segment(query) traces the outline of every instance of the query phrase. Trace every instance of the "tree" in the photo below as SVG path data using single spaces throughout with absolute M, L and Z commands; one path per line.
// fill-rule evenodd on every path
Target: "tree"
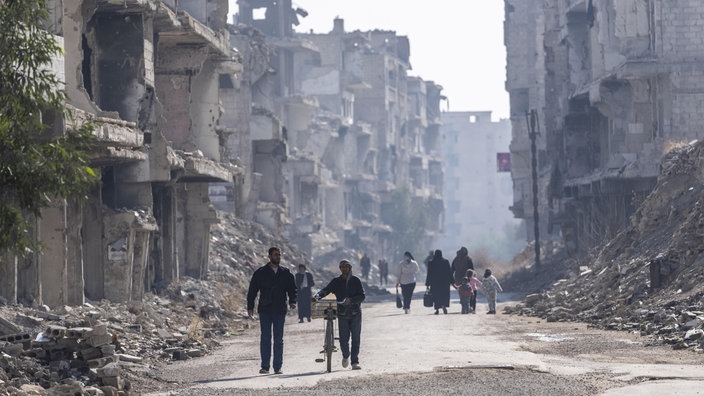
M 0 251 L 8 250 L 20 256 L 41 246 L 32 236 L 32 218 L 40 216 L 42 208 L 52 204 L 52 200 L 83 198 L 98 178 L 95 171 L 88 166 L 88 150 L 93 139 L 91 125 L 86 125 L 66 131 L 44 124 L 43 119 L 63 123 L 64 117 L 71 117 L 65 107 L 66 95 L 59 80 L 49 67 L 53 57 L 61 53 L 61 48 L 51 34 L 43 29 L 43 23 L 48 16 L 45 0 L 0 0 Z
M 428 213 L 430 213 L 428 200 L 424 200 L 420 203 L 414 202 L 408 189 L 406 188 L 401 188 L 394 191 L 391 198 L 393 203 L 389 208 L 385 216 L 386 222 L 393 230 L 390 240 L 392 244 L 393 253 L 396 257 L 400 257 L 404 251 L 410 251 L 419 247 L 424 241 L 429 222 Z M 428 249 L 422 248 L 424 253 Z

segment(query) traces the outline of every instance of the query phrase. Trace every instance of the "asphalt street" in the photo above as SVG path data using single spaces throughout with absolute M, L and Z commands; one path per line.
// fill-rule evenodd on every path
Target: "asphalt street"
M 333 354 L 333 371 L 327 374 L 325 364 L 316 362 L 322 348 L 324 319 L 315 319 L 311 322 L 298 323 L 296 316 L 288 316 L 285 330 L 283 374 L 259 375 L 258 332 L 256 328 L 242 335 L 233 336 L 223 341 L 223 348 L 208 356 L 172 364 L 160 370 L 160 379 L 181 383 L 181 389 L 190 389 L 193 393 L 208 394 L 208 389 L 219 394 L 225 390 L 279 389 L 309 387 L 330 380 L 336 381 L 361 377 L 480 369 L 517 370 L 571 377 L 595 374 L 614 382 L 615 386 L 604 395 L 628 394 L 651 395 L 673 394 L 682 395 L 704 394 L 704 357 L 688 356 L 680 362 L 677 357 L 654 359 L 650 362 L 653 350 L 647 350 L 634 335 L 589 329 L 583 324 L 548 324 L 543 321 L 500 314 L 502 305 L 515 303 L 507 295 L 499 294 L 498 315 L 486 315 L 487 307 L 481 296 L 477 306 L 477 314 L 462 315 L 455 291 L 448 314 L 433 315 L 433 309 L 422 307 L 422 290 L 417 290 L 409 315 L 394 306 L 393 295 L 382 298 L 370 297 L 363 307 L 363 324 L 360 363 L 362 371 L 341 367 L 341 353 Z M 616 354 L 610 346 L 599 350 L 589 345 L 608 337 L 621 349 Z M 672 353 L 664 348 L 661 356 Z

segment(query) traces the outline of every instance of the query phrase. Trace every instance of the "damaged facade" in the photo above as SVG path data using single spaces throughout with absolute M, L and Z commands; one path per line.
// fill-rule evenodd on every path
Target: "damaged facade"
M 534 109 L 539 114 L 536 131 L 540 233 L 548 238 L 561 237 L 572 254 L 583 254 L 600 242 L 610 239 L 626 224 L 638 205 L 654 186 L 661 157 L 673 146 L 700 138 L 703 133 L 704 117 L 700 110 L 704 93 L 704 48 L 699 39 L 704 29 L 700 23 L 704 12 L 699 1 L 685 0 L 662 1 L 648 0 L 582 0 L 512 1 L 505 1 L 505 40 L 508 54 L 507 87 L 510 95 L 513 138 L 511 145 L 514 188 L 514 202 L 511 208 L 516 217 L 533 222 L 530 137 L 526 113 Z
M 308 11 L 293 7 L 290 0 L 276 2 L 261 0 L 240 3 L 236 23 L 230 28 L 232 43 L 236 42 L 243 55 L 245 69 L 241 86 L 233 90 L 233 103 L 251 103 L 252 114 L 241 113 L 239 125 L 249 125 L 254 158 L 243 179 L 244 188 L 241 199 L 252 209 L 242 214 L 286 235 L 313 258 L 342 247 L 369 252 L 372 256 L 390 255 L 389 239 L 392 231 L 385 216 L 392 204 L 391 195 L 397 188 L 407 187 L 415 201 L 430 201 L 432 225 L 426 239 L 429 244 L 440 232 L 443 220 L 442 177 L 443 170 L 440 158 L 440 111 L 441 85 L 408 76 L 410 51 L 409 40 L 391 31 L 345 32 L 343 19 L 334 19 L 332 32 L 321 34 L 299 34 L 292 29 Z M 241 146 L 242 139 L 236 133 L 231 135 L 229 146 L 236 153 Z M 252 197 L 259 197 L 255 207 Z
M 217 124 L 221 112 L 218 95 L 220 75 L 232 76 L 242 67 L 229 45 L 226 30 L 227 0 L 179 1 L 130 0 L 110 1 L 55 0 L 48 2 L 51 14 L 48 29 L 64 46 L 64 55 L 54 63 L 55 72 L 64 77 L 70 107 L 78 121 L 93 120 L 96 124 L 95 134 L 99 143 L 93 151 L 91 166 L 99 170 L 101 179 L 84 204 L 69 202 L 44 210 L 36 225 L 36 236 L 45 246 L 44 252 L 23 258 L 3 256 L 2 296 L 11 301 L 54 306 L 65 304 L 82 304 L 85 297 L 94 300 L 105 298 L 115 301 L 137 300 L 156 285 L 175 280 L 184 275 L 200 278 L 206 274 L 211 222 L 218 221 L 208 199 L 208 184 L 215 181 L 232 182 L 238 171 L 237 166 L 221 162 L 222 147 Z M 71 122 L 65 119 L 57 128 L 72 128 Z
M 206 278 L 211 224 L 218 221 L 215 208 L 229 211 L 286 236 L 313 256 L 344 247 L 379 255 L 388 254 L 391 229 L 384 214 L 392 205 L 391 192 L 407 186 L 414 200 L 432 202 L 432 226 L 426 237 L 428 245 L 443 227 L 443 167 L 439 158 L 441 85 L 408 76 L 410 51 L 408 39 L 389 31 L 345 32 L 342 19 L 336 19 L 333 31 L 327 34 L 297 34 L 292 29 L 306 11 L 293 8 L 290 0 L 240 2 L 236 23 L 227 24 L 228 0 L 50 0 L 51 17 L 47 28 L 64 47 L 63 58 L 55 60 L 54 71 L 63 78 L 75 121 L 58 120 L 58 133 L 86 119 L 95 123 L 98 143 L 93 152 L 91 165 L 100 172 L 100 181 L 84 203 L 70 202 L 44 209 L 36 224 L 36 237 L 46 246 L 43 253 L 20 258 L 6 254 L 1 256 L 0 295 L 9 301 L 53 306 L 82 304 L 84 299 L 121 301 L 138 300 L 145 293 L 182 277 Z

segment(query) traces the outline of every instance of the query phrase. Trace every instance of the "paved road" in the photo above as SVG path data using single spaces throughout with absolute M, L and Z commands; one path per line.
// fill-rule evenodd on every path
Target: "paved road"
M 538 319 L 504 315 L 486 315 L 486 305 L 480 300 L 476 315 L 461 315 L 455 298 L 448 314 L 433 315 L 433 309 L 424 308 L 418 293 L 409 315 L 396 308 L 393 300 L 380 301 L 370 298 L 363 308 L 363 326 L 360 359 L 362 370 L 354 371 L 340 367 L 341 353 L 334 353 L 333 372 L 325 373 L 325 364 L 316 362 L 322 346 L 324 320 L 319 319 L 299 324 L 294 316 L 287 318 L 283 375 L 259 375 L 258 330 L 225 339 L 223 348 L 206 357 L 175 363 L 162 369 L 158 375 L 164 380 L 181 382 L 182 388 L 191 388 L 193 393 L 208 394 L 208 390 L 220 393 L 224 390 L 309 387 L 328 380 L 340 380 L 377 375 L 484 369 L 511 369 L 573 378 L 589 376 L 599 377 L 600 389 L 618 388 L 606 391 L 605 395 L 628 394 L 651 395 L 704 395 L 704 356 L 682 351 L 672 351 L 667 347 L 643 347 L 647 339 L 629 333 L 607 332 L 587 328 L 585 324 L 565 323 L 546 323 Z

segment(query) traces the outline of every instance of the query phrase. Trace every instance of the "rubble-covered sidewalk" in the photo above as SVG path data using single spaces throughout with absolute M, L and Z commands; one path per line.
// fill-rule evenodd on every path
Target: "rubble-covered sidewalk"
M 536 316 L 552 321 L 583 321 L 604 328 L 636 332 L 652 338 L 654 342 L 670 344 L 677 349 L 687 349 L 704 354 L 704 307 L 702 286 L 704 282 L 704 213 L 702 209 L 704 188 L 704 142 L 695 142 L 674 150 L 664 157 L 656 187 L 640 206 L 631 220 L 631 226 L 619 233 L 615 239 L 594 250 L 588 259 L 580 263 L 566 256 L 563 248 L 545 260 L 540 268 L 525 268 L 512 274 L 504 283 L 507 288 L 520 289 L 529 294 L 523 304 L 507 309 L 508 313 Z M 532 257 L 527 250 L 517 259 L 532 264 Z
M 0 299 L 0 395 L 127 395 L 140 393 L 140 384 L 150 380 L 151 368 L 175 360 L 184 360 L 208 354 L 220 345 L 218 339 L 240 333 L 257 324 L 247 318 L 245 299 L 249 280 L 254 270 L 268 261 L 267 250 L 274 245 L 282 249 L 282 263 L 294 271 L 298 264 L 304 263 L 320 283 L 339 274 L 334 271 L 340 258 L 355 255 L 350 251 L 334 251 L 320 257 L 314 262 L 285 238 L 273 235 L 260 225 L 241 220 L 226 212 L 218 212 L 220 222 L 212 226 L 209 271 L 207 281 L 183 277 L 176 283 L 157 285 L 153 293 L 147 293 L 142 300 L 125 303 L 112 303 L 107 300 L 88 302 L 81 306 L 68 306 L 52 309 L 46 306 L 31 307 L 8 304 Z M 387 293 L 373 286 L 369 286 L 370 293 Z
M 12 305 L 0 300 L 0 395 L 46 394 L 67 395 L 85 394 L 98 395 L 138 394 L 140 381 L 147 377 L 151 366 L 174 360 L 182 360 L 203 355 L 218 347 L 217 337 L 236 334 L 250 327 L 252 322 L 246 318 L 245 295 L 250 276 L 254 269 L 266 263 L 268 246 L 279 246 L 283 253 L 283 262 L 292 269 L 300 263 L 306 264 L 316 275 L 328 276 L 328 272 L 316 269 L 309 259 L 286 240 L 272 235 L 259 225 L 242 221 L 227 213 L 220 213 L 221 222 L 213 226 L 211 234 L 210 266 L 207 280 L 197 280 L 186 277 L 147 294 L 141 302 L 113 303 L 106 300 L 88 302 L 81 306 L 68 306 L 52 309 L 46 306 L 32 307 Z

